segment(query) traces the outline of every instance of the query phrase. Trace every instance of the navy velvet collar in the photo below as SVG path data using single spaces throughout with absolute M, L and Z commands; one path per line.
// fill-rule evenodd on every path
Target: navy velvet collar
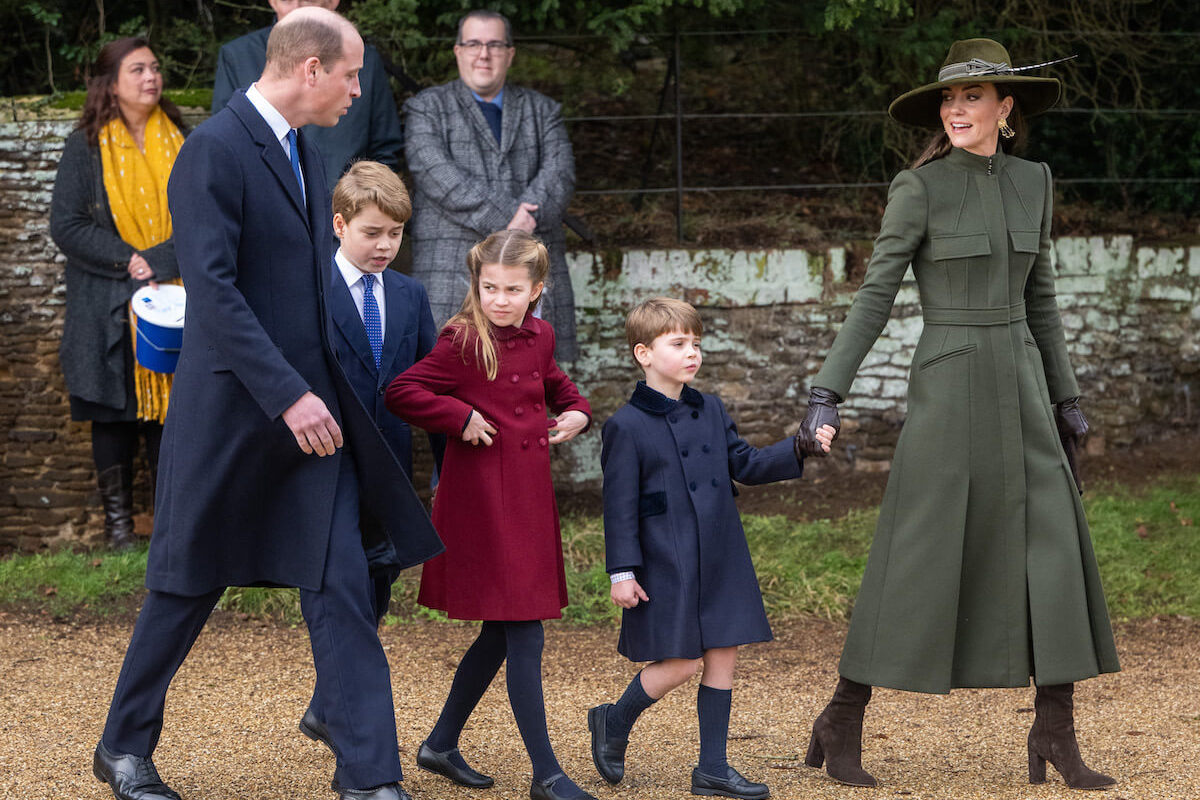
M 645 381 L 639 381 L 636 386 L 629 401 L 631 405 L 647 413 L 663 416 L 677 407 L 681 402 L 699 408 L 703 406 L 703 394 L 687 385 L 683 386 L 679 401 L 674 400 L 647 386 Z

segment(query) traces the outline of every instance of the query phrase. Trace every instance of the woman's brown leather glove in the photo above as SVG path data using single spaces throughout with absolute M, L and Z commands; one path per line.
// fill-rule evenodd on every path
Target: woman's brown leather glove
M 797 459 L 801 460 L 806 456 L 815 456 L 824 457 L 826 454 L 815 437 L 817 430 L 824 425 L 828 425 L 835 429 L 834 440 L 840 430 L 840 420 L 837 409 L 837 404 L 842 402 L 842 398 L 832 391 L 815 386 L 811 388 L 807 414 L 794 438 L 794 449 Z
M 1077 450 L 1082 448 L 1089 431 L 1089 425 L 1078 403 L 1079 397 L 1074 397 L 1060 402 L 1054 406 L 1054 415 L 1058 433 L 1079 494 L 1084 492 L 1077 462 Z

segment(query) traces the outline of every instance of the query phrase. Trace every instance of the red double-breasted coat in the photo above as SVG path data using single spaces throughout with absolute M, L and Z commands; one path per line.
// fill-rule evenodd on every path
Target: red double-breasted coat
M 549 437 L 553 416 L 571 409 L 590 415 L 590 405 L 553 359 L 555 339 L 551 325 L 529 315 L 519 327 L 493 328 L 499 360 L 499 376 L 490 382 L 476 360 L 474 334 L 458 345 L 451 330 L 445 330 L 428 356 L 397 377 L 386 390 L 387 407 L 403 419 L 430 432 L 446 433 L 448 440 L 432 518 L 447 550 L 424 564 L 418 602 L 460 620 L 526 620 L 558 618 L 567 601 L 559 521 L 551 477 Z M 497 429 L 491 446 L 471 445 L 460 438 L 471 411 L 476 410 Z

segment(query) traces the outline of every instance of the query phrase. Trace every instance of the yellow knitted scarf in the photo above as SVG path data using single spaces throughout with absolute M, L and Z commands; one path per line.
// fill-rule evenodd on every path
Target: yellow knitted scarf
M 160 107 L 156 107 L 148 119 L 144 133 L 144 151 L 140 149 L 120 117 L 114 118 L 101 129 L 98 135 L 104 185 L 115 225 L 121 238 L 137 250 L 143 251 L 172 237 L 172 223 L 167 201 L 168 178 L 184 138 L 179 130 Z M 137 364 L 135 358 L 134 373 L 139 419 L 162 422 L 165 418 L 172 380 L 172 375 L 150 371 Z M 135 317 L 131 310 L 129 317 L 135 355 L 137 342 Z M 177 279 L 168 283 L 182 283 Z

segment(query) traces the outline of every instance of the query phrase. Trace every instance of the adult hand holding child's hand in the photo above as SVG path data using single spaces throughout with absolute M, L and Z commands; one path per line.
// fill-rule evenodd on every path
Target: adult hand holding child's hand
M 807 414 L 794 438 L 794 447 L 797 458 L 809 456 L 823 456 L 830 451 L 830 446 L 840 430 L 840 420 L 836 406 L 843 399 L 832 391 L 818 387 L 811 388 Z M 818 432 L 824 428 L 828 428 L 833 431 L 826 442 L 818 438 Z

